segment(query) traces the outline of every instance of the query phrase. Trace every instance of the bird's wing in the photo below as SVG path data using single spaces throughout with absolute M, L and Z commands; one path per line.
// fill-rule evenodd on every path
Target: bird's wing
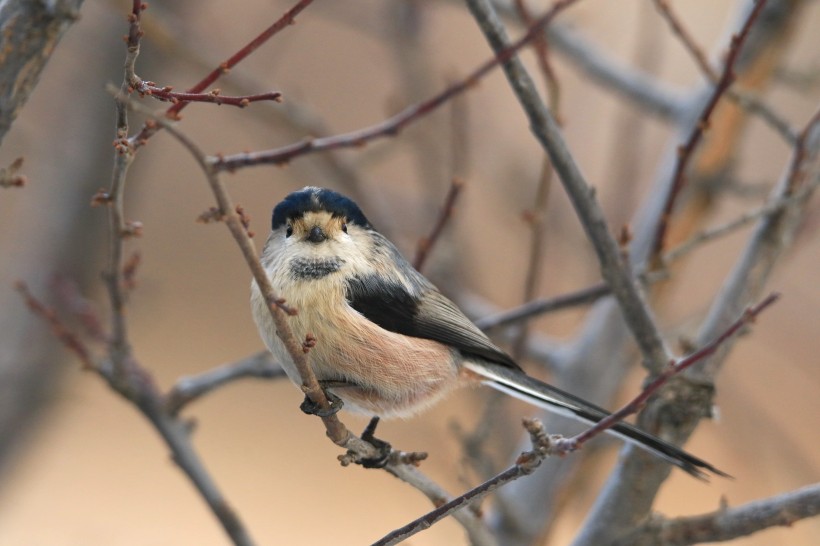
M 413 293 L 401 283 L 389 281 L 377 275 L 354 277 L 346 286 L 346 298 L 351 307 L 368 319 L 386 330 L 409 336 L 434 340 L 450 346 L 460 351 L 466 356 L 473 355 L 515 369 L 520 369 L 509 355 L 492 343 L 464 314 L 457 306 L 426 281 L 419 287 L 418 294 Z

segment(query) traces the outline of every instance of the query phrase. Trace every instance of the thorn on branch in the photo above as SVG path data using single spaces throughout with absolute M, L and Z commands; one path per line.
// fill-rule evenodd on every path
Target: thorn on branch
M 27 182 L 26 176 L 17 173 L 22 166 L 24 161 L 24 157 L 18 157 L 7 168 L 0 168 L 0 187 L 8 188 L 13 187 L 23 187 Z
M 250 216 L 241 205 L 236 205 L 235 210 L 239 218 L 241 223 L 247 234 L 249 238 L 253 238 L 255 234 L 252 230 L 249 229 L 251 217 Z
M 630 224 L 624 224 L 621 228 L 618 235 L 618 242 L 619 246 L 623 249 L 627 249 L 629 245 L 633 238 L 633 233 Z
M 125 262 L 122 268 L 122 285 L 125 290 L 130 291 L 136 288 L 136 273 L 141 261 L 141 254 L 138 252 L 134 252 Z
M 391 464 L 399 464 L 408 465 L 416 467 L 420 466 L 421 462 L 428 458 L 428 452 L 405 452 L 395 451 L 391 454 L 390 461 Z
M 123 137 L 117 139 L 113 141 L 113 146 L 116 152 L 120 155 L 125 155 L 132 152 L 132 147 L 128 139 Z
M 310 331 L 306 336 L 304 342 L 303 340 L 302 347 L 303 353 L 307 354 L 310 350 L 316 346 L 317 340 Z
M 224 221 L 226 215 L 217 207 L 210 207 L 209 209 L 198 216 L 196 220 L 197 222 L 207 224 L 207 223 Z
M 112 196 L 105 188 L 101 188 L 93 195 L 90 204 L 92 207 L 96 207 L 104 205 L 108 205 L 112 203 Z
M 120 234 L 122 238 L 141 237 L 143 233 L 143 226 L 142 222 L 138 221 L 129 221 L 125 223 L 125 224 Z

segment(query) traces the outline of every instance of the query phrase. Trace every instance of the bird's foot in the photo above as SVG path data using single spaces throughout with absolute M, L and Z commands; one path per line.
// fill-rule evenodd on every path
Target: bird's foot
M 319 381 L 320 386 L 329 403 L 329 408 L 325 409 L 321 407 L 312 400 L 306 395 L 304 400 L 299 407 L 303 412 L 309 415 L 315 415 L 321 417 L 328 417 L 335 414 L 342 409 L 344 402 L 337 396 L 326 389 L 335 385 L 336 382 L 332 382 Z
M 370 422 L 361 435 L 361 439 L 373 446 L 378 452 L 376 457 L 359 459 L 359 463 L 365 468 L 382 468 L 387 464 L 389 457 L 392 452 L 392 447 L 389 443 L 379 439 L 374 436 L 376 428 L 379 422 L 380 418 L 377 416 L 372 418 Z

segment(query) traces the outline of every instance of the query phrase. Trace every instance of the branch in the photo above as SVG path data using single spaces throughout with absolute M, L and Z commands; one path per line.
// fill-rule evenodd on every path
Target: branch
M 265 350 L 236 362 L 220 366 L 195 376 L 180 378 L 171 390 L 166 396 L 166 409 L 172 415 L 177 415 L 189 403 L 231 382 L 244 378 L 254 378 L 277 379 L 285 376 L 284 370 L 274 361 L 269 351 Z
M 806 208 L 806 198 L 777 212 L 760 218 L 732 272 L 728 275 L 714 301 L 695 341 L 696 345 L 702 345 L 725 329 L 750 300 L 757 299 L 783 252 L 791 245 Z M 653 500 L 668 473 L 667 467 L 628 447 L 588 515 L 582 531 L 574 543 L 578 546 L 593 545 L 627 535 L 638 523 L 648 517 Z M 708 413 L 713 401 L 712 379 L 720 369 L 729 353 L 732 343 L 725 343 L 710 357 L 688 372 L 681 382 L 667 390 L 667 396 L 656 400 L 642 415 L 642 424 L 646 429 L 661 431 L 667 439 L 681 444 L 691 434 L 699 420 Z M 799 183 L 794 181 L 813 180 L 820 175 L 820 123 L 818 114 L 807 124 L 797 142 L 804 143 L 795 152 L 774 193 L 773 200 L 785 199 Z M 633 487 L 639 481 L 641 488 Z
M 585 431 L 569 439 L 559 442 L 560 445 L 566 443 L 569 451 L 573 451 L 591 439 L 599 435 L 630 415 L 638 412 L 656 392 L 672 378 L 699 362 L 716 353 L 723 344 L 736 335 L 746 326 L 754 322 L 757 316 L 779 298 L 779 294 L 773 293 L 756 305 L 747 309 L 741 316 L 724 331 L 699 349 L 669 365 L 662 373 L 649 382 L 635 398 L 621 408 L 600 421 Z
M 247 230 L 217 172 L 209 164 L 206 156 L 194 142 L 176 128 L 174 122 L 164 117 L 155 117 L 152 121 L 160 125 L 189 151 L 203 171 L 218 205 L 213 218 L 226 223 L 254 277 L 267 303 L 276 325 L 277 333 L 284 343 L 300 374 L 303 392 L 320 408 L 329 409 L 330 405 L 313 372 L 308 363 L 302 344 L 298 343 L 289 327 L 287 308 L 275 294 L 266 273 L 262 267 Z M 346 454 L 339 457 L 343 464 L 376 458 L 380 454 L 374 446 L 351 433 L 334 413 L 321 418 L 329 438 L 337 445 L 348 450 Z M 385 470 L 409 483 L 429 496 L 432 490 L 430 480 L 405 467 L 416 464 L 420 458 L 398 451 L 392 451 Z M 477 518 L 458 514 L 457 519 L 463 524 L 476 544 L 488 546 L 493 544 L 485 527 Z M 153 115 L 150 111 L 121 93 L 117 98 L 122 101 L 130 108 L 149 116 Z
M 591 303 L 611 293 L 607 284 L 601 283 L 575 292 L 546 299 L 541 299 L 528 302 L 515 308 L 482 318 L 475 321 L 476 326 L 486 332 L 551 312 L 567 308 Z
M 732 84 L 736 77 L 734 67 L 744 42 L 760 13 L 765 6 L 767 0 L 757 0 L 738 33 L 732 37 L 731 44 L 725 60 L 723 71 L 710 97 L 702 110 L 698 121 L 693 128 L 686 142 L 679 148 L 677 161 L 673 176 L 673 181 L 669 191 L 654 239 L 652 254 L 656 260 L 664 248 L 667 230 L 676 201 L 686 182 L 685 177 L 685 172 L 693 153 L 709 126 L 711 116 L 720 99 Z
M 27 182 L 27 177 L 24 175 L 18 173 L 18 172 L 22 166 L 24 159 L 23 157 L 17 157 L 8 167 L 0 168 L 0 188 L 23 187 Z
M 793 195 L 774 199 L 760 207 L 746 212 L 727 222 L 696 234 L 664 254 L 661 261 L 665 267 L 673 261 L 678 259 L 700 246 L 730 234 L 764 217 L 779 213 L 787 208 L 803 201 L 809 197 L 820 183 L 820 179 L 814 179 L 801 188 Z
M 418 244 L 416 255 L 413 261 L 413 266 L 416 270 L 421 271 L 431 250 L 440 237 L 447 223 L 451 217 L 457 200 L 464 186 L 464 181 L 456 177 L 451 180 L 451 184 L 438 218 L 429 236 L 421 239 Z
M 408 125 L 420 119 L 457 95 L 473 87 L 485 76 L 500 64 L 505 63 L 537 36 L 543 27 L 551 22 L 558 14 L 578 0 L 560 0 L 549 10 L 536 21 L 520 39 L 497 50 L 495 56 L 478 67 L 464 79 L 448 87 L 437 95 L 425 101 L 408 107 L 389 119 L 366 128 L 339 135 L 311 139 L 269 150 L 209 158 L 209 161 L 217 171 L 233 171 L 244 167 L 273 164 L 280 165 L 306 154 L 343 148 L 360 147 L 373 140 L 396 135 Z
M 594 247 L 600 264 L 601 274 L 611 289 L 621 308 L 623 316 L 639 346 L 645 363 L 651 369 L 659 370 L 671 359 L 649 309 L 645 304 L 637 283 L 623 260 L 620 247 L 609 231 L 603 212 L 595 197 L 595 191 L 587 183 L 574 160 L 556 122 L 540 99 L 529 75 L 519 59 L 511 58 L 504 63 L 504 70 L 510 85 L 529 119 L 531 131 L 549 155 L 590 241 Z M 489 0 L 467 0 L 467 4 L 494 51 L 501 52 L 508 49 L 508 38 Z
M 252 95 L 234 96 L 222 96 L 219 89 L 215 89 L 207 93 L 174 92 L 170 86 L 160 87 L 151 82 L 138 79 L 132 82 L 134 90 L 142 96 L 150 96 L 159 100 L 177 104 L 191 102 L 202 102 L 220 105 L 224 104 L 244 108 L 253 102 L 266 101 L 282 102 L 282 95 L 279 91 Z
M 301 0 L 287 11 L 275 22 L 224 62 L 196 84 L 187 90 L 187 94 L 199 94 L 209 87 L 222 76 L 228 74 L 231 69 L 247 57 L 276 34 L 295 23 L 296 16 L 313 2 L 313 0 Z M 145 144 L 149 138 L 161 127 L 156 124 L 146 124 L 138 134 L 131 138 L 132 145 L 138 148 Z M 172 119 L 179 119 L 179 114 L 190 102 L 177 102 L 166 111 L 166 116 Z M 133 77 L 138 79 L 136 75 L 132 72 Z
M 674 35 L 678 37 L 684 47 L 693 58 L 704 76 L 714 84 L 718 86 L 721 77 L 712 67 L 702 49 L 698 45 L 673 10 L 668 0 L 653 0 L 659 12 L 669 25 Z M 796 133 L 788 123 L 778 114 L 757 98 L 747 93 L 731 89 L 727 89 L 726 97 L 751 113 L 758 115 L 776 131 L 788 144 L 793 144 L 796 138 Z
M 393 531 L 379 540 L 373 543 L 373 546 L 387 546 L 397 544 L 426 529 L 445 518 L 479 501 L 500 487 L 524 476 L 532 474 L 546 457 L 552 454 L 552 446 L 551 439 L 545 432 L 541 423 L 534 419 L 524 419 L 523 424 L 529 434 L 532 444 L 532 450 L 521 454 L 514 465 L 476 487 L 429 512 L 404 526 Z
M 799 520 L 817 516 L 820 512 L 820 484 L 814 484 L 780 495 L 752 502 L 733 508 L 723 507 L 714 512 L 702 515 L 670 519 L 654 516 L 648 522 L 631 533 L 628 539 L 618 543 L 626 545 L 662 544 L 672 546 L 728 541 L 776 526 L 790 527 Z
M 532 451 L 522 454 L 513 466 L 458 497 L 440 506 L 403 527 L 392 532 L 376 542 L 373 546 L 384 546 L 398 543 L 423 530 L 428 528 L 445 517 L 480 500 L 498 488 L 523 476 L 531 474 L 548 455 L 565 455 L 579 449 L 583 444 L 614 426 L 628 416 L 638 411 L 669 379 L 716 352 L 718 348 L 752 322 L 765 309 L 777 300 L 778 295 L 773 294 L 755 306 L 750 308 L 719 336 L 701 348 L 668 367 L 666 371 L 646 386 L 639 395 L 619 410 L 579 434 L 570 438 L 550 437 L 545 433 L 543 426 L 537 419 L 524 419 L 524 425 L 530 436 L 533 447 Z
M 556 24 L 544 29 L 549 43 L 556 52 L 566 57 L 570 65 L 587 77 L 594 83 L 630 102 L 637 108 L 665 120 L 675 121 L 681 118 L 687 104 L 681 93 L 668 88 L 652 76 L 628 66 L 596 47 L 570 28 Z M 512 3 L 493 0 L 493 7 L 510 20 L 520 24 L 520 18 L 516 16 Z
M 26 0 L 11 0 L 0 3 L 0 49 L 4 52 L 0 65 L 0 81 L 5 83 L 0 88 L 0 143 L 2 141 L 39 80 L 40 75 L 57 44 L 65 33 L 79 17 L 79 12 L 84 0 L 58 0 L 50 2 L 33 2 Z

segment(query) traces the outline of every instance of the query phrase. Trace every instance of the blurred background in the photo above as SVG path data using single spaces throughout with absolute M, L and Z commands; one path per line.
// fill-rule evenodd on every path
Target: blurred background
M 0 148 L 0 166 L 24 155 L 28 186 L 0 191 L 0 338 L 3 354 L 0 444 L 0 545 L 226 545 L 226 537 L 152 428 L 137 411 L 56 346 L 51 334 L 29 314 L 11 285 L 20 278 L 46 298 L 53 274 L 76 280 L 104 317 L 108 314 L 99 274 L 106 260 L 106 211 L 87 206 L 95 191 L 110 184 L 115 105 L 103 86 L 121 82 L 128 1 L 85 2 L 80 19 L 60 44 L 30 100 Z M 354 150 L 300 158 L 285 167 L 254 167 L 226 177 L 233 198 L 250 212 L 258 248 L 265 240 L 271 207 L 289 192 L 308 184 L 327 186 L 356 197 L 373 223 L 410 256 L 433 225 L 453 175 L 466 181 L 456 212 L 425 271 L 455 299 L 505 309 L 523 302 L 531 229 L 522 217 L 533 208 L 543 157 L 502 74 L 497 70 L 456 102 L 443 107 L 394 137 Z M 254 104 L 244 110 L 195 104 L 186 109 L 180 128 L 210 154 L 277 147 L 311 135 L 340 133 L 368 126 L 442 89 L 491 56 L 489 48 L 462 3 L 445 1 L 370 1 L 318 3 L 217 85 L 228 94 L 282 91 L 285 105 Z M 686 448 L 736 476 L 706 484 L 674 471 L 654 508 L 667 516 L 692 515 L 773 495 L 818 481 L 820 469 L 817 417 L 820 413 L 817 322 L 820 317 L 818 210 L 815 202 L 792 250 L 781 261 L 768 287 L 784 296 L 737 345 L 717 381 L 719 420 L 703 422 Z M 287 381 L 243 380 L 218 391 L 185 410 L 196 421 L 195 444 L 215 480 L 260 544 L 367 544 L 429 510 L 429 502 L 413 489 L 381 472 L 341 467 L 319 421 L 298 411 L 302 394 Z M 194 221 L 214 203 L 203 177 L 191 157 L 167 134 L 158 134 L 140 152 L 127 181 L 126 215 L 144 224 L 144 235 L 126 248 L 141 252 L 142 262 L 127 314 L 134 354 L 165 390 L 178 380 L 263 349 L 248 309 L 249 274 L 225 226 Z M 680 136 L 673 124 L 591 80 L 568 56 L 555 51 L 551 57 L 561 88 L 560 112 L 568 142 L 587 179 L 595 186 L 613 231 L 631 220 Z M 159 84 L 185 89 L 275 20 L 291 2 L 250 0 L 240 6 L 213 0 L 154 1 L 147 13 L 138 74 Z M 620 64 L 652 73 L 675 98 L 694 96 L 705 84 L 695 65 L 648 1 L 585 0 L 559 18 L 561 23 Z M 401 449 L 431 452 L 422 469 L 455 494 L 478 479 L 464 464 L 458 430 L 472 430 L 489 398 L 479 390 L 459 393 L 417 419 L 382 423 L 379 435 Z M 820 4 L 792 1 L 799 15 L 786 30 L 777 70 L 763 81 L 765 100 L 797 129 L 808 121 L 820 99 Z M 692 337 L 749 235 L 748 228 L 699 249 L 676 274 L 660 306 L 661 322 L 671 341 Z M 791 150 L 769 127 L 754 118 L 744 128 L 729 156 L 731 186 L 702 218 L 702 227 L 716 225 L 760 204 L 787 166 Z M 599 282 L 595 257 L 557 180 L 550 193 L 537 297 L 550 297 Z M 554 511 L 546 544 L 568 544 L 617 456 L 613 441 Z M 699 0 L 672 4 L 711 59 L 719 59 L 743 1 Z M 541 317 L 531 325 L 545 347 L 562 347 L 583 329 L 588 307 Z M 739 545 L 816 544 L 820 522 L 812 519 L 736 541 Z M 530 409 L 515 404 L 501 409 L 508 425 L 486 441 L 499 467 L 518 449 L 517 423 Z M 462 528 L 450 519 L 410 540 L 419 546 L 464 543 Z M 635 365 L 617 400 L 595 400 L 608 408 L 635 393 L 644 374 Z M 365 421 L 344 415 L 343 422 L 360 431 Z M 547 378 L 550 372 L 525 360 L 526 367 Z M 511 20 L 508 29 L 516 37 L 522 28 Z M 537 77 L 534 56 L 523 55 Z M 530 2 L 536 14 L 547 4 Z

